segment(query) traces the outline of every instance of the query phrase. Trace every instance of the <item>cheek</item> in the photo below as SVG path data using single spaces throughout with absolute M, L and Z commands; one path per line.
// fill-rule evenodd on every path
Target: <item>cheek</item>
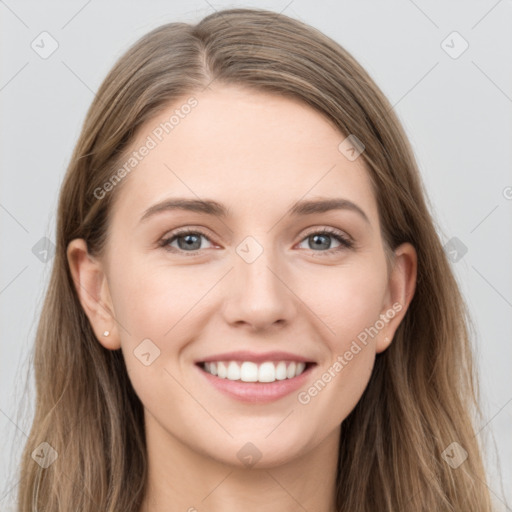
M 321 319 L 327 328 L 322 328 L 326 356 L 317 372 L 316 379 L 309 388 L 303 389 L 298 401 L 318 417 L 326 417 L 333 427 L 345 419 L 358 402 L 369 381 L 375 360 L 375 342 L 381 327 L 380 316 L 383 311 L 383 300 L 385 296 L 387 281 L 385 262 L 377 259 L 367 261 L 361 260 L 354 264 L 336 268 L 331 276 L 316 276 L 316 286 L 312 286 L 311 275 L 302 280 L 303 293 L 311 310 Z
M 297 282 L 300 283 L 299 296 L 304 297 L 307 305 L 312 312 L 322 320 L 325 327 L 322 331 L 332 351 L 344 352 L 347 344 L 367 328 L 371 327 L 378 319 L 383 309 L 384 299 L 387 287 L 387 277 L 385 263 L 381 258 L 354 258 L 353 263 L 343 266 L 331 267 L 327 273 L 324 267 L 313 272 L 303 273 L 301 277 L 297 276 Z
M 131 338 L 132 342 L 146 338 L 158 340 L 164 339 L 179 321 L 204 294 L 209 283 L 209 279 L 202 279 L 192 270 L 192 266 L 184 267 L 174 267 L 160 263 L 156 264 L 149 263 L 148 259 L 132 257 L 123 261 L 122 265 L 117 266 L 112 272 L 111 284 L 113 289 L 112 299 L 114 303 L 117 319 L 127 330 L 121 330 L 122 338 Z
M 191 271 L 182 273 L 179 268 L 159 265 L 152 266 L 146 261 L 134 259 L 124 261 L 112 274 L 113 299 L 118 321 L 124 328 L 120 329 L 122 351 L 131 382 L 138 396 L 146 408 L 158 417 L 158 409 L 164 404 L 168 403 L 170 408 L 175 401 L 169 399 L 180 390 L 176 383 L 172 362 L 179 358 L 180 353 L 190 338 L 190 325 L 189 318 L 193 318 L 194 310 L 189 311 L 206 290 L 201 293 L 194 285 Z
M 155 399 L 155 389 L 161 388 L 162 378 L 172 384 L 173 380 L 169 374 L 163 373 L 164 368 L 174 373 L 184 350 L 195 336 L 199 336 L 204 328 L 203 313 L 208 306 L 208 292 L 219 279 L 217 272 L 206 266 L 201 269 L 193 265 L 173 266 L 159 261 L 155 265 L 134 257 L 126 260 L 111 273 L 112 299 L 115 305 L 116 318 L 121 326 L 119 330 L 124 358 L 134 386 L 140 397 L 150 403 Z

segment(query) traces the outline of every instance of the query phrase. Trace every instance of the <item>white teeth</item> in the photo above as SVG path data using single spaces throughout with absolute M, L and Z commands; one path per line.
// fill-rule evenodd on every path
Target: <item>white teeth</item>
M 296 376 L 300 375 L 304 370 L 305 368 L 305 363 L 301 362 L 300 361 L 297 365 L 295 375 Z
M 256 363 L 250 362 L 243 362 L 241 366 L 241 380 L 245 382 L 258 382 L 258 367 Z
M 240 378 L 240 367 L 235 361 L 231 361 L 228 366 L 227 375 L 227 379 L 232 380 L 239 380 Z
M 264 362 L 259 366 L 258 377 L 258 382 L 273 382 L 275 379 L 275 365 L 271 362 Z
M 226 365 L 222 362 L 219 361 L 217 364 L 218 377 L 221 378 L 226 378 L 227 376 L 227 370 Z
M 240 380 L 244 382 L 259 382 L 268 383 L 280 380 L 290 379 L 302 374 L 306 366 L 304 362 L 288 362 L 284 361 L 274 362 L 267 361 L 258 365 L 253 362 L 247 361 L 240 363 L 236 361 L 220 361 L 216 362 L 204 362 L 204 369 L 205 371 L 220 378 L 236 381 Z
M 282 361 L 280 362 L 279 362 L 275 368 L 275 376 L 276 380 L 282 380 L 286 379 L 287 375 L 286 363 Z

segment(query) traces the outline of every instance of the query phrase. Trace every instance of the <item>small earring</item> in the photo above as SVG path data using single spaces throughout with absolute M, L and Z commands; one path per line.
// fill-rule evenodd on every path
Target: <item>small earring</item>
M 105 330 L 103 334 L 105 337 L 109 336 L 110 332 L 107 330 L 106 331 Z
M 389 340 L 389 338 L 387 337 L 385 337 L 385 342 L 388 342 Z

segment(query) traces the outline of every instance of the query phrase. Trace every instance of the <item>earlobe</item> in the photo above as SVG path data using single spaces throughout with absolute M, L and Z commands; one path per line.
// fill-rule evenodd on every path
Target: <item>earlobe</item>
M 417 254 L 415 248 L 409 243 L 404 243 L 395 250 L 395 258 L 388 284 L 387 299 L 382 314 L 386 316 L 387 323 L 377 339 L 376 349 L 377 353 L 381 352 L 387 349 L 391 343 L 394 335 L 405 315 L 414 295 L 416 287 L 417 269 Z
M 88 252 L 85 240 L 81 239 L 74 239 L 68 244 L 67 253 L 67 258 L 74 284 L 81 304 L 89 320 L 95 334 L 100 343 L 106 348 L 112 350 L 120 348 L 120 343 L 113 312 L 113 307 L 105 274 L 100 261 L 91 257 Z

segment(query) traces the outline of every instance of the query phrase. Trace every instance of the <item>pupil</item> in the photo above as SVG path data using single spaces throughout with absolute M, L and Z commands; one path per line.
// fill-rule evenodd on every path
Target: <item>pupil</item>
M 323 245 L 328 249 L 330 244 L 328 241 L 328 240 L 328 237 L 324 235 L 314 235 L 313 238 L 315 242 L 317 248 L 322 245 L 321 241 L 320 244 L 317 243 L 319 239 L 322 239 L 327 240 Z
M 193 234 L 189 234 L 182 237 L 181 236 L 181 240 L 185 240 L 185 247 L 187 248 L 191 248 L 194 244 L 198 244 L 198 242 L 200 246 L 200 240 L 198 236 Z M 200 248 L 198 247 L 192 247 L 195 248 Z

